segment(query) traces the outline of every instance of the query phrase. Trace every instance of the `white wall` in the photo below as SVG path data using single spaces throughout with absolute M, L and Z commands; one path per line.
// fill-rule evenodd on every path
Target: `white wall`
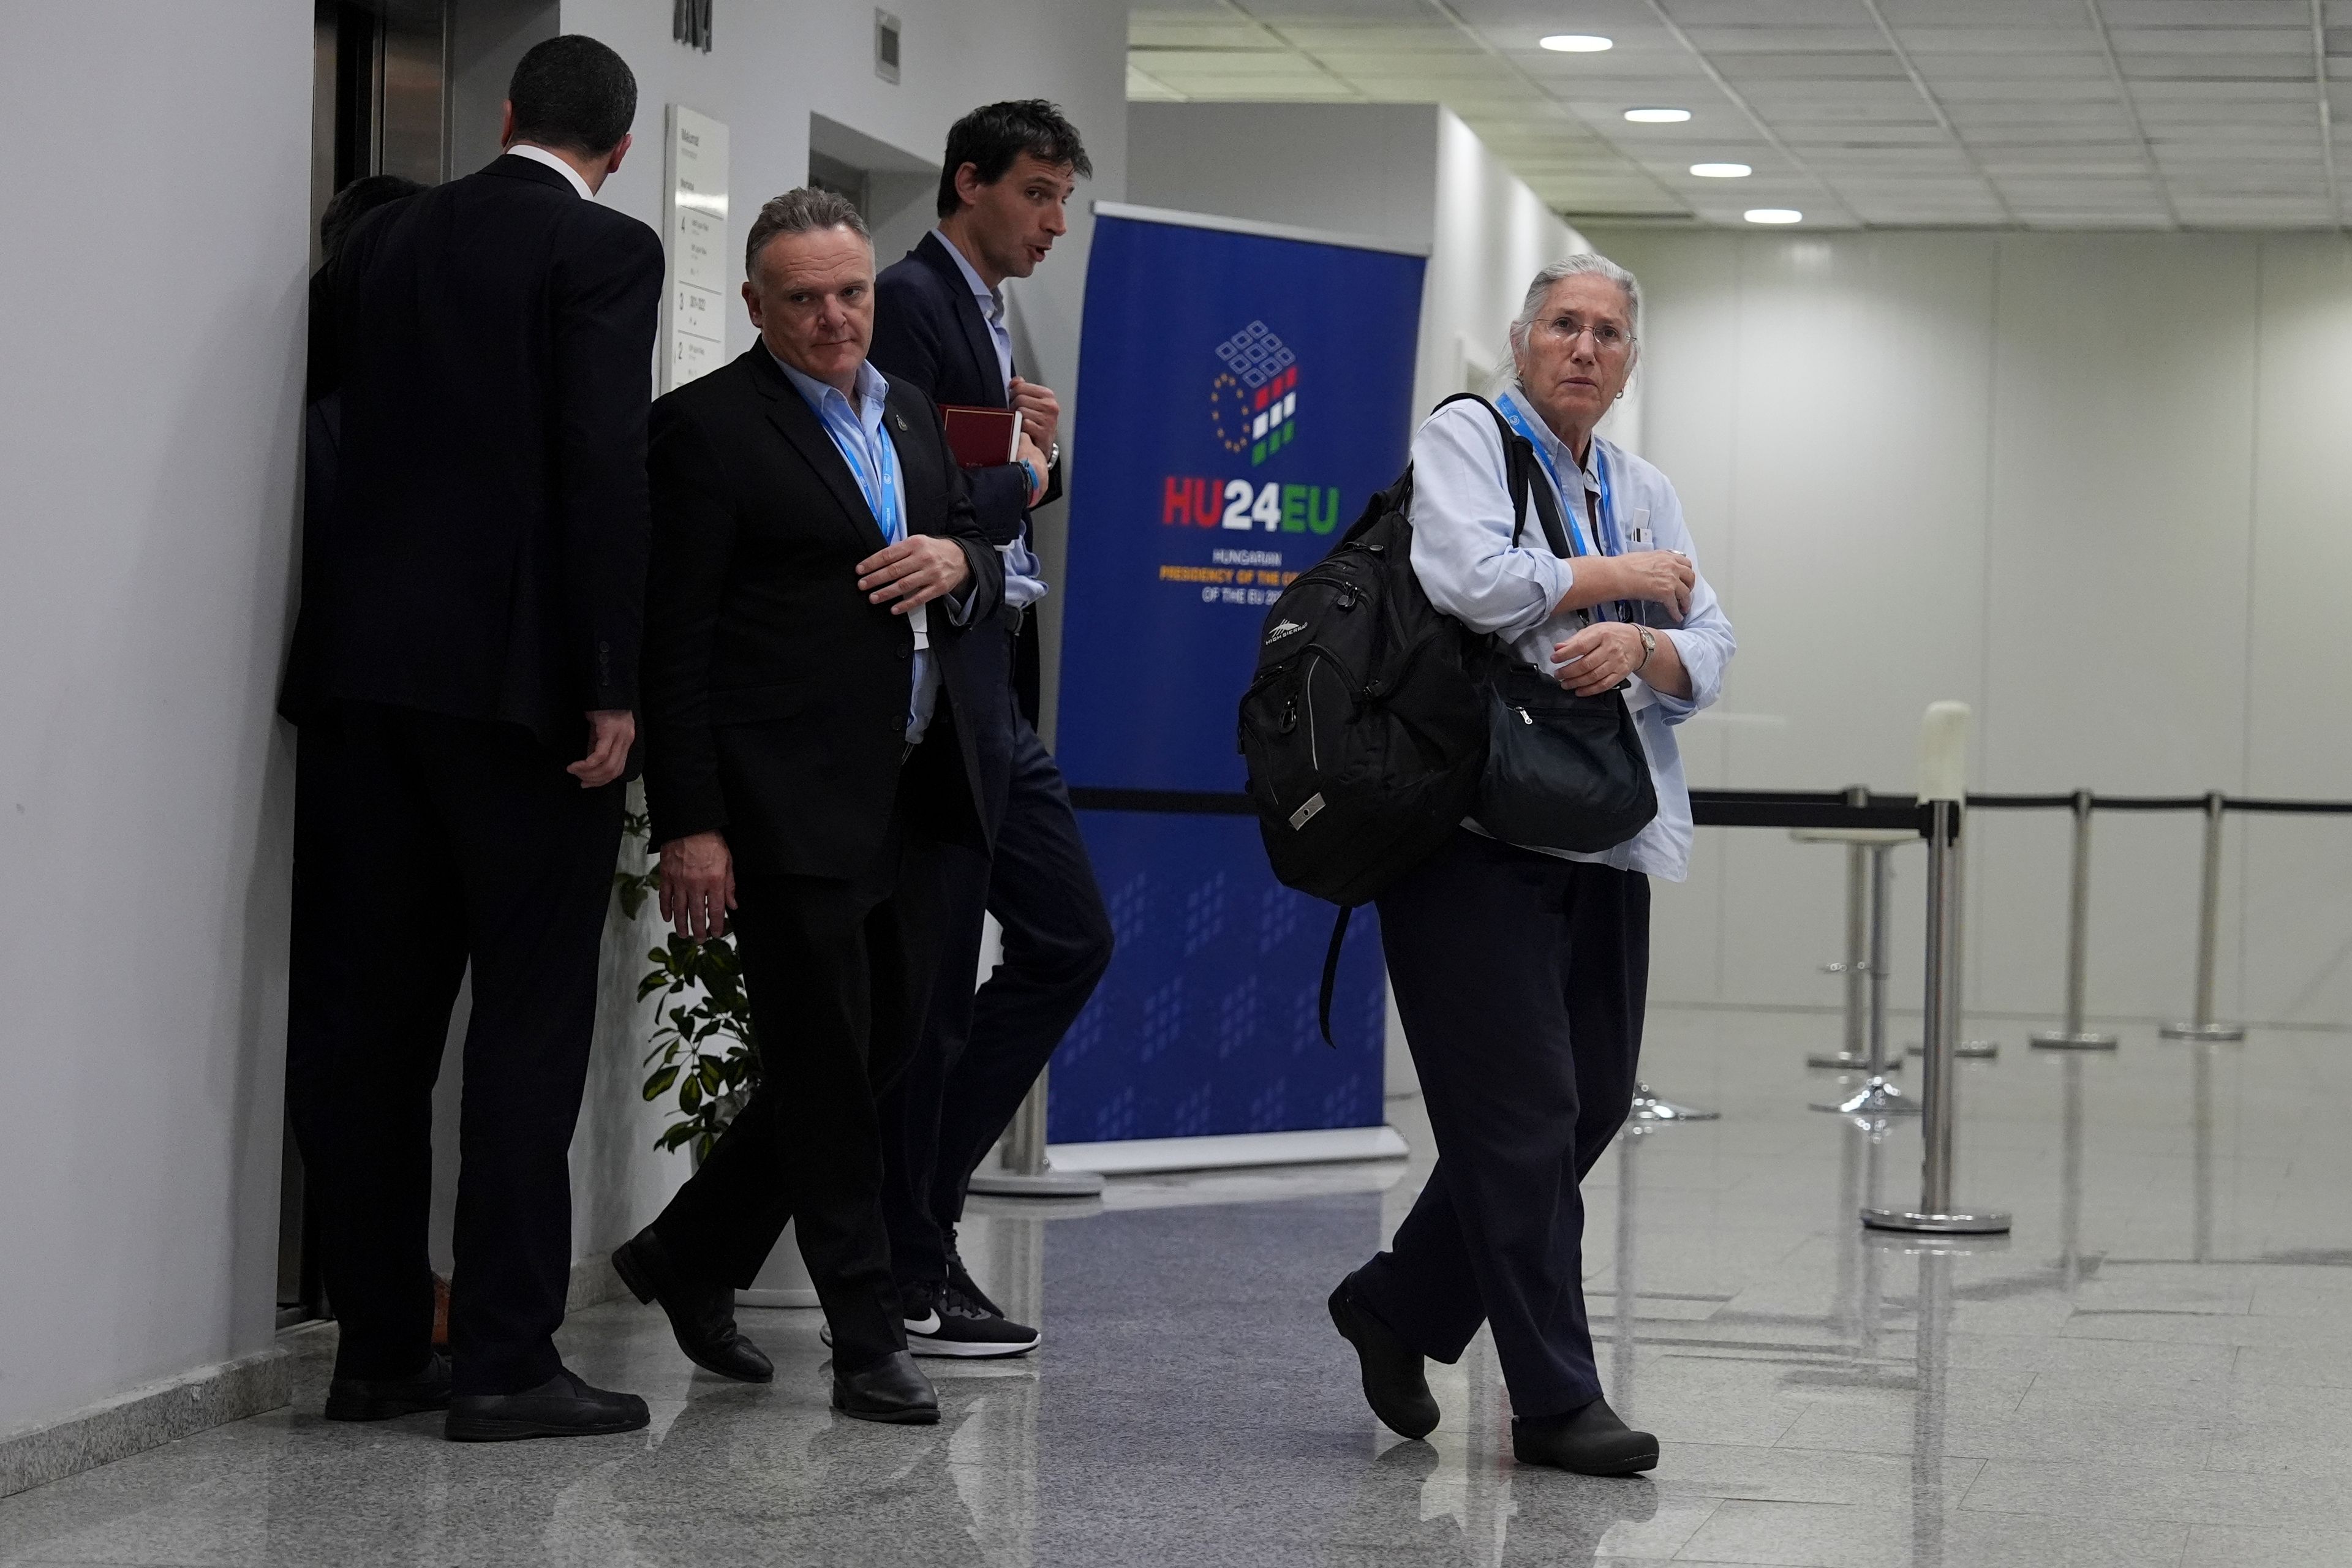
M 1645 447 L 1675 482 L 1742 642 L 1721 708 L 1684 730 L 1694 784 L 1909 790 L 1917 716 L 1928 700 L 1962 697 L 1979 713 L 1971 779 L 1980 790 L 2352 796 L 2351 658 L 2334 628 L 2352 553 L 2344 501 L 2352 459 L 2352 250 L 2340 237 L 1912 234 L 1768 236 L 1630 229 L 1594 235 L 1647 289 Z M 1748 830 L 1706 834 L 1691 884 L 1661 893 L 1656 987 L 1661 1000 L 1830 1004 L 1836 983 L 1811 971 L 1840 942 L 1838 854 Z M 2231 819 L 2220 1010 L 2260 1020 L 2352 1023 L 2352 823 L 2323 818 Z M 2090 1008 L 2107 1015 L 2169 1017 L 2189 1005 L 2199 827 L 2194 817 L 2100 816 L 2095 825 Z M 2049 1013 L 2060 999 L 2066 837 L 2063 816 L 1984 812 L 1973 817 L 1969 1005 L 1980 1010 Z M 1911 855 L 1900 872 L 1896 996 L 1916 1003 L 1920 868 Z
M 311 8 L 307 0 L 86 0 L 0 10 L 0 205 L 9 237 L 0 255 L 0 667 L 1 1063 L 9 1089 L 0 1100 L 0 1428 L 43 1418 L 149 1380 L 266 1347 L 273 1327 L 291 752 L 271 709 L 289 601 L 308 238 Z

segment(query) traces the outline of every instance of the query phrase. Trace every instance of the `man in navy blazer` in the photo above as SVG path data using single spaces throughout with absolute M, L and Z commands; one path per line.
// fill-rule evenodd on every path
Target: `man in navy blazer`
M 942 405 L 1017 409 L 1024 427 L 1016 461 L 965 470 L 982 531 L 998 546 L 1005 565 L 1002 607 L 965 635 L 971 678 L 992 680 L 987 711 L 974 720 L 993 855 L 950 850 L 940 980 L 921 1045 L 887 1104 L 885 1208 L 909 1348 L 919 1356 L 989 1357 L 1023 1354 L 1039 1342 L 1035 1330 L 1009 1321 L 962 1266 L 954 1243 L 968 1180 L 1001 1136 L 1109 963 L 1112 931 L 1060 772 L 1037 735 L 1037 637 L 1030 607 L 1046 592 L 1032 546 L 1030 510 L 1059 497 L 1058 401 L 1051 390 L 1017 374 L 1003 288 L 1007 278 L 1028 278 L 1066 229 L 1064 205 L 1091 166 L 1077 132 L 1050 102 L 1025 100 L 984 105 L 950 130 L 938 201 L 939 226 L 877 279 L 873 363 Z M 985 985 L 972 991 L 986 913 L 1003 928 L 1003 961 Z

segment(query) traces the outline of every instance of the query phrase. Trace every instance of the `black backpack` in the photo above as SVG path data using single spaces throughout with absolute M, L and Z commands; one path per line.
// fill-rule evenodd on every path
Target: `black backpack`
M 1323 970 L 1320 1018 L 1326 1043 L 1338 962 L 1349 914 L 1439 847 L 1474 807 L 1487 754 L 1487 717 L 1479 687 L 1488 640 L 1433 606 L 1411 565 L 1411 465 L 1392 485 L 1376 495 L 1327 556 L 1286 586 L 1266 614 L 1255 677 L 1239 704 L 1239 742 L 1271 868 L 1283 884 L 1340 906 Z M 1534 450 L 1485 399 L 1461 393 L 1438 405 L 1467 399 L 1488 408 L 1502 433 L 1515 517 L 1526 509 L 1531 483 Z

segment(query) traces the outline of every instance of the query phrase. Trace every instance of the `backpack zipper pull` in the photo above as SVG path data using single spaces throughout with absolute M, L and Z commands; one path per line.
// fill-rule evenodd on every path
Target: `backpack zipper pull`
M 1532 720 L 1527 710 L 1522 706 L 1513 705 L 1512 710 L 1517 713 L 1525 725 L 1532 726 Z
M 1280 726 L 1280 732 L 1286 734 L 1293 732 L 1297 727 L 1297 701 L 1295 696 L 1286 700 Z

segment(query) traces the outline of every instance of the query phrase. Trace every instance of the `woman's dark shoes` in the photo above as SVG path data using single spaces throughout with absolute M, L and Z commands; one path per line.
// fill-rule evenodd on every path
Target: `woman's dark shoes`
M 451 1441 L 500 1441 L 530 1438 L 607 1435 L 639 1430 L 649 1424 L 646 1404 L 635 1395 L 594 1388 L 566 1369 L 535 1388 L 509 1394 L 458 1395 L 451 1399 L 444 1434 Z
M 424 1412 L 446 1410 L 450 1405 L 452 1366 L 448 1356 L 437 1352 L 431 1355 L 423 1370 L 406 1379 L 372 1380 L 338 1376 L 331 1381 L 325 1403 L 324 1417 L 335 1421 L 377 1421 Z
M 1630 1429 L 1601 1397 L 1563 1415 L 1513 1420 L 1513 1450 L 1519 1462 L 1560 1468 L 1588 1476 L 1630 1476 L 1656 1467 L 1660 1449 L 1654 1435 Z
M 888 1424 L 936 1424 L 940 1417 L 937 1394 L 910 1352 L 901 1350 L 852 1373 L 835 1369 L 832 1404 L 835 1408 L 854 1418 Z
M 1363 1392 L 1376 1417 L 1406 1438 L 1422 1438 L 1439 1425 L 1441 1412 L 1426 1384 L 1423 1357 L 1408 1347 L 1354 1295 L 1350 1275 L 1337 1287 L 1327 1303 L 1334 1324 L 1359 1352 Z
M 770 1358 L 738 1331 L 734 1318 L 734 1291 L 727 1286 L 709 1286 L 688 1279 L 675 1264 L 649 1227 L 614 1250 L 611 1258 L 616 1272 L 640 1302 L 658 1302 L 668 1318 L 680 1350 L 697 1365 L 723 1377 L 751 1383 L 772 1382 L 775 1371 Z

